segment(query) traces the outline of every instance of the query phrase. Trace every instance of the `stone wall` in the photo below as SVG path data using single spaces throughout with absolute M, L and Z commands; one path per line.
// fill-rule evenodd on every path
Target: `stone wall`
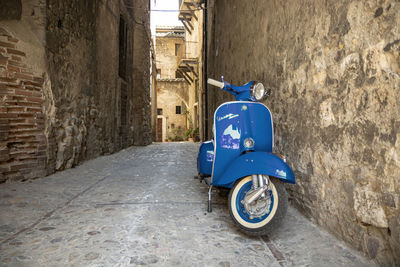
M 150 68 L 151 68 L 150 59 L 151 34 L 150 29 L 150 1 L 145 0 L 128 1 L 127 8 L 131 7 L 133 18 L 133 56 L 132 60 L 133 76 L 133 86 L 132 97 L 130 100 L 130 113 L 132 114 L 133 134 L 133 145 L 146 145 L 151 144 L 152 140 L 151 131 L 151 96 L 150 81 L 151 77 Z
M 92 158 L 108 150 L 102 143 L 101 139 L 105 139 L 104 145 L 108 141 L 100 124 L 99 116 L 105 116 L 99 113 L 99 99 L 102 95 L 97 92 L 95 84 L 97 76 L 96 69 L 96 15 L 98 7 L 96 1 L 75 1 L 48 0 L 46 7 L 46 56 L 48 64 L 48 71 L 51 84 L 51 93 L 46 100 L 51 104 L 46 111 L 47 121 L 46 133 L 49 139 L 49 169 L 62 170 L 74 166 L 86 156 Z
M 2 39 L 0 51 L 0 95 L 2 118 L 0 152 L 0 166 L 2 173 L 0 180 L 33 178 L 75 166 L 83 161 L 100 155 L 114 152 L 131 145 L 145 145 L 151 143 L 150 100 L 150 64 L 149 13 L 142 11 L 149 5 L 149 1 L 91 0 L 87 1 L 37 0 L 24 0 L 10 6 L 12 16 L 0 14 L 0 34 Z M 126 75 L 122 76 L 119 70 L 120 42 L 120 23 L 122 17 L 125 22 L 126 58 Z M 19 120 L 19 113 L 24 114 L 24 120 Z
M 296 174 L 297 184 L 288 188 L 294 205 L 316 222 L 365 253 L 380 264 L 395 265 L 400 263 L 400 144 L 400 55 L 400 2 L 392 0 L 372 1 L 307 1 L 303 0 L 285 1 L 272 0 L 260 1 L 221 0 L 208 2 L 209 11 L 208 18 L 208 77 L 218 78 L 222 75 L 234 84 L 242 84 L 250 80 L 259 80 L 272 89 L 271 96 L 265 103 L 270 108 L 274 118 L 275 136 L 275 150 L 288 155 L 289 162 Z M 232 98 L 212 87 L 208 87 L 209 102 L 213 110 L 219 103 Z M 212 116 L 211 111 L 209 119 L 211 130 Z

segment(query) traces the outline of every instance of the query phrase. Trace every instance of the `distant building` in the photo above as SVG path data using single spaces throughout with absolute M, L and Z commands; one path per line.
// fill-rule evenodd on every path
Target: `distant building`
M 180 26 L 168 27 L 162 27 L 158 26 L 156 30 L 157 88 L 157 141 L 169 141 L 167 140 L 178 141 L 183 140 L 187 137 L 185 134 L 188 129 L 187 117 L 188 103 L 189 99 L 188 94 L 188 86 L 182 74 L 177 70 L 179 62 L 185 57 L 185 39 L 184 28 Z
M 204 112 L 205 108 L 205 104 L 202 98 L 204 97 L 203 58 L 203 11 L 201 5 L 202 1 L 188 0 L 180 1 L 179 19 L 183 22 L 184 27 L 157 27 L 156 30 L 157 78 L 157 85 L 158 131 L 158 141 L 191 139 L 195 140 L 199 140 L 203 138 L 203 125 L 206 125 Z
M 189 116 L 189 126 L 192 130 L 195 139 L 205 139 L 203 134 L 206 116 L 205 116 L 204 112 L 207 108 L 203 100 L 205 91 L 204 74 L 203 25 L 203 11 L 201 3 L 205 1 L 193 0 L 180 0 L 180 7 L 179 18 L 183 24 L 185 29 L 185 46 L 186 52 L 185 57 L 180 60 L 177 71 L 184 77 L 188 85 L 188 89 L 189 101 L 188 100 L 189 110 L 188 114 Z
M 151 40 L 151 80 L 150 84 L 151 88 L 151 121 L 152 137 L 152 141 L 157 141 L 157 88 L 157 72 L 156 59 L 155 48 L 154 43 L 152 38 Z

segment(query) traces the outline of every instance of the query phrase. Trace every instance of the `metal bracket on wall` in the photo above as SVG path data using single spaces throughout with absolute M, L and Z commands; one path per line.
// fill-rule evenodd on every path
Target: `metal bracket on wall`
M 182 59 L 179 64 L 178 67 L 177 71 L 182 74 L 185 79 L 189 84 L 193 83 L 195 78 L 198 79 L 199 77 L 197 71 L 196 73 L 196 69 L 198 66 L 198 60 L 195 58 L 192 58 L 188 59 Z M 190 76 L 190 73 L 193 73 L 193 77 Z
M 195 13 L 196 9 L 196 4 L 186 0 L 183 3 L 184 5 L 181 5 L 181 8 L 179 12 L 178 17 L 181 21 L 187 31 L 188 31 L 190 35 L 194 29 L 194 28 L 191 22 L 192 18 L 194 18 L 197 22 L 198 20 L 198 18 L 196 14 Z M 185 5 L 186 7 L 188 9 L 183 9 L 182 7 Z

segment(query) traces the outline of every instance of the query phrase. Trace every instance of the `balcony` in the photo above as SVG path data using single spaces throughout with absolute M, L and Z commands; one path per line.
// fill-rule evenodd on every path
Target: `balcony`
M 198 66 L 198 59 L 196 58 L 185 58 L 187 59 L 182 59 L 179 64 L 177 69 L 177 73 L 178 71 L 190 86 L 195 80 L 199 78 L 197 70 Z
M 198 18 L 194 11 L 196 11 L 200 9 L 200 3 L 203 1 L 189 0 L 180 0 L 180 10 L 178 16 L 188 33 L 191 34 L 194 29 L 192 22 L 192 19 L 194 19 L 198 22 Z

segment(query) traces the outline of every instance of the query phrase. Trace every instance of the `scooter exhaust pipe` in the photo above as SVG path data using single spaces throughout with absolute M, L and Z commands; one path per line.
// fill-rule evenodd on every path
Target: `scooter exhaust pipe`
M 257 199 L 265 192 L 268 190 L 268 185 L 264 185 L 266 186 L 260 187 L 253 192 L 246 196 L 244 200 L 247 205 L 251 204 L 253 202 Z

